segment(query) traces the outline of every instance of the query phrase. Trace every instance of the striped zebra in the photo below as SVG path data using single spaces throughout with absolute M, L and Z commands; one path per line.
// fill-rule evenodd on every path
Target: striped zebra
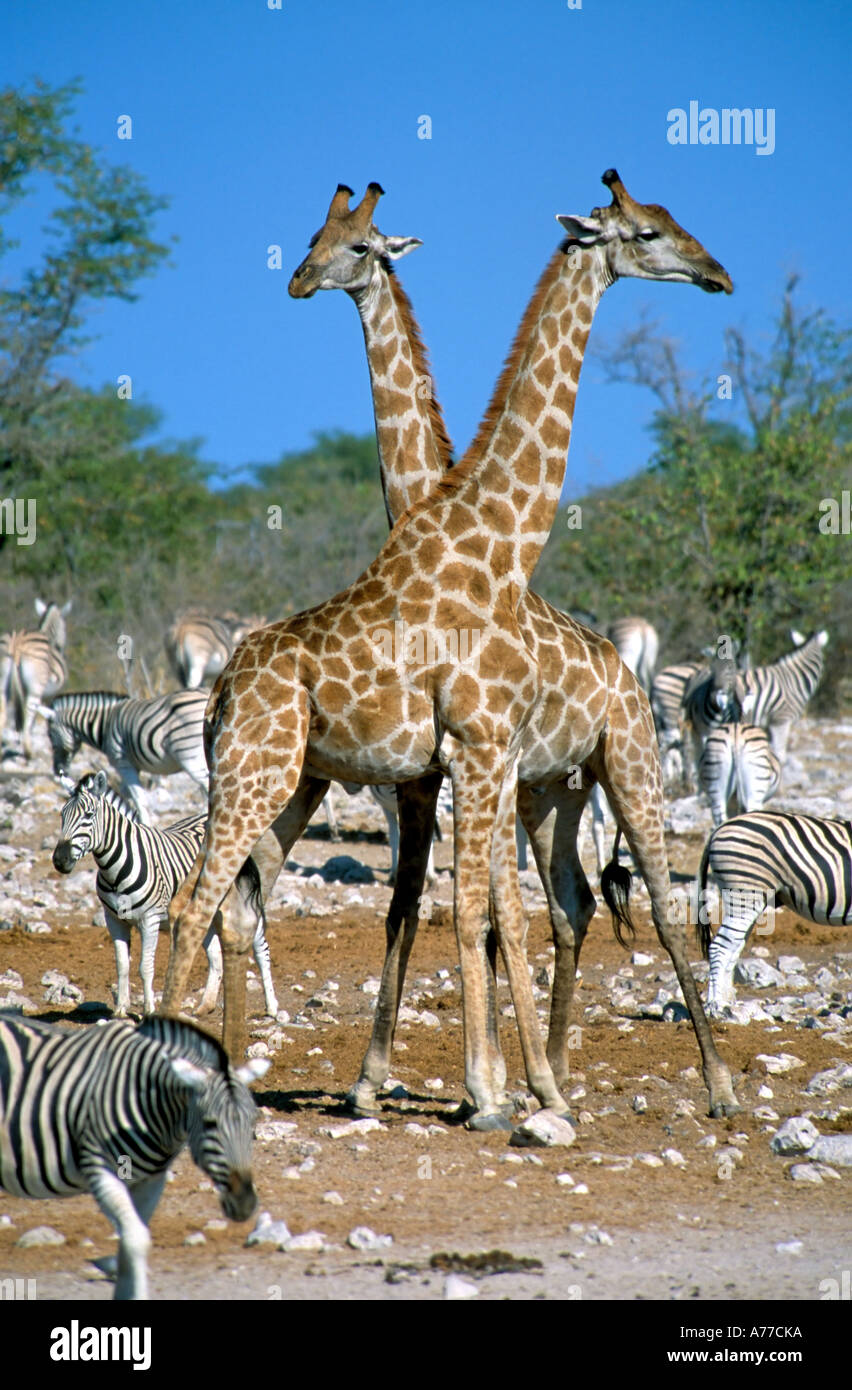
M 212 616 L 198 610 L 190 610 L 177 618 L 167 633 L 164 642 L 168 658 L 177 678 L 183 687 L 189 689 L 200 687 L 205 680 L 215 679 L 226 666 L 236 647 L 250 631 L 263 625 L 265 620 L 259 617 L 241 618 L 234 613 Z
M 682 779 L 692 784 L 684 753 L 685 714 L 683 707 L 683 699 L 687 686 L 699 672 L 708 669 L 700 663 L 691 661 L 665 667 L 653 677 L 649 695 L 660 750 L 663 775 L 666 783 L 676 783 Z
M 718 827 L 729 815 L 760 810 L 776 793 L 780 784 L 781 766 L 765 730 L 750 724 L 725 724 L 711 731 L 704 745 L 698 765 L 699 784 L 709 800 L 714 827 Z
M 115 1299 L 140 1300 L 148 1298 L 147 1257 L 151 1242 L 148 1226 L 164 1188 L 168 1168 L 187 1142 L 196 1165 L 211 1179 L 226 1218 L 236 1221 L 248 1220 L 258 1205 L 250 1165 L 256 1106 L 247 1084 L 265 1074 L 270 1062 L 258 1058 L 235 1070 L 219 1044 L 189 1023 L 158 1017 L 147 1018 L 138 1028 L 121 1021 L 72 1029 L 0 1012 L 0 1187 L 15 1197 L 54 1198 L 90 1192 L 118 1234 Z
M 685 721 L 690 730 L 695 766 L 697 773 L 705 741 L 712 730 L 725 724 L 739 722 L 743 714 L 742 691 L 734 659 L 711 656 L 709 668 L 701 667 L 686 685 L 682 701 Z
M 707 879 L 710 869 L 720 890 L 723 910 L 720 928 L 711 942 L 708 914 L 703 910 L 699 916 L 699 929 L 703 949 L 710 962 L 708 1013 L 720 1014 L 734 999 L 733 972 L 754 923 L 764 910 L 787 906 L 804 919 L 823 925 L 852 925 L 852 822 L 779 812 L 761 811 L 733 817 L 713 832 L 703 852 L 698 878 L 699 902 L 704 904 Z
M 131 926 L 138 926 L 142 942 L 140 967 L 145 1015 L 155 1011 L 153 984 L 155 957 L 160 924 L 168 919 L 168 905 L 189 873 L 203 839 L 206 817 L 189 816 L 162 830 L 136 823 L 128 806 L 109 788 L 104 771 L 81 777 L 61 810 L 61 836 L 53 851 L 53 865 L 61 874 L 69 874 L 84 855 L 91 852 L 98 866 L 96 887 L 115 952 L 117 972 L 116 1017 L 124 1017 L 129 1006 L 129 953 Z M 252 950 L 262 978 L 266 1012 L 275 1018 L 279 1009 L 272 980 L 258 873 L 253 861 L 248 859 L 238 882 L 240 903 L 245 912 L 253 912 L 256 923 Z M 211 925 L 204 942 L 209 964 L 206 988 L 196 1011 L 200 1016 L 215 1009 L 222 978 L 221 941 Z
M 83 743 L 103 752 L 120 775 L 123 793 L 132 802 L 143 824 L 151 824 L 139 777 L 140 772 L 165 775 L 184 771 L 207 792 L 208 772 L 203 743 L 203 724 L 208 695 L 205 691 L 182 691 L 146 699 L 135 699 L 111 692 L 82 692 L 59 696 L 50 709 L 40 709 L 47 720 L 55 774 L 60 780 L 69 778 L 70 762 Z
M 33 722 L 40 703 L 55 696 L 67 680 L 67 665 L 64 654 L 67 633 L 65 620 L 71 610 L 72 600 L 62 606 L 36 598 L 35 608 L 40 620 L 37 630 L 12 632 L 0 637 L 0 737 L 5 727 L 8 702 L 12 705 L 16 731 L 21 736 L 24 755 L 28 759 L 32 758 L 31 735 Z
M 791 634 L 795 649 L 770 665 L 756 667 L 741 673 L 739 679 L 746 695 L 753 696 L 753 704 L 749 717 L 752 723 L 768 730 L 773 748 L 783 763 L 793 722 L 801 716 L 820 683 L 824 666 L 824 648 L 828 641 L 828 631 L 820 630 L 807 639 L 794 629 Z
M 636 677 L 646 692 L 650 691 L 659 648 L 659 637 L 653 626 L 643 618 L 632 616 L 616 619 L 607 626 L 606 635 L 616 648 L 622 660 Z

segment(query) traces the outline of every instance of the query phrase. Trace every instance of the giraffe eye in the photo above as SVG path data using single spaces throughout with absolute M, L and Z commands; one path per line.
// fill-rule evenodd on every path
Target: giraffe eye
M 638 232 L 638 239 L 645 241 L 651 241 L 658 238 L 660 234 L 655 230 L 649 229 Z
M 358 243 L 349 248 L 353 254 L 362 257 L 367 254 L 369 247 L 367 243 Z

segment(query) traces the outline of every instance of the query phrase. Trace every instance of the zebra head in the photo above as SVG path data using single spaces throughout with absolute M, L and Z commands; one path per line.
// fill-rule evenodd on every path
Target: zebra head
M 270 1064 L 266 1059 L 254 1059 L 236 1070 L 228 1064 L 226 1054 L 222 1052 L 223 1066 L 208 1066 L 184 1057 L 173 1057 L 172 1070 L 189 1090 L 188 1134 L 190 1149 L 194 1162 L 212 1179 L 225 1216 L 234 1221 L 246 1221 L 258 1206 L 251 1170 L 251 1152 L 256 1114 L 256 1105 L 247 1085 L 264 1075 Z
M 53 774 L 61 781 L 68 780 L 70 764 L 82 744 L 81 736 L 51 710 L 48 719 L 48 734 L 52 750 Z
M 77 862 L 97 845 L 101 832 L 99 813 L 108 787 L 106 773 L 100 772 L 87 774 L 77 783 L 61 811 L 61 836 L 54 849 L 52 858 L 54 867 L 63 874 L 69 874 Z M 67 779 L 63 779 L 63 784 L 67 786 Z

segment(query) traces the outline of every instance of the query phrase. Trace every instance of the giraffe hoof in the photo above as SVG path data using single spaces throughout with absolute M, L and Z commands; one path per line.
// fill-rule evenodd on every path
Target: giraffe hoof
M 508 1116 L 501 1111 L 484 1113 L 476 1111 L 465 1121 L 465 1128 L 477 1132 L 513 1132 L 513 1126 Z
M 710 1112 L 710 1117 L 716 1119 L 723 1119 L 731 1117 L 742 1112 L 742 1107 L 737 1101 L 735 1097 L 730 1100 L 721 1100 L 711 1101 Z
M 346 1096 L 345 1107 L 347 1112 L 358 1117 L 373 1117 L 381 1114 L 382 1110 L 377 1098 L 373 1093 L 360 1091 L 357 1086 Z

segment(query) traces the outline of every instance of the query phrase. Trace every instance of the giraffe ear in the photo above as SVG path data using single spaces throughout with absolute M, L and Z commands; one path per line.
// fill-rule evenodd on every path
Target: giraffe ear
M 383 252 L 392 260 L 399 259 L 423 244 L 421 239 L 413 237 L 386 236 L 384 240 Z
M 570 215 L 557 214 L 556 219 L 570 237 L 583 245 L 591 245 L 609 238 L 604 225 L 592 218 Z

